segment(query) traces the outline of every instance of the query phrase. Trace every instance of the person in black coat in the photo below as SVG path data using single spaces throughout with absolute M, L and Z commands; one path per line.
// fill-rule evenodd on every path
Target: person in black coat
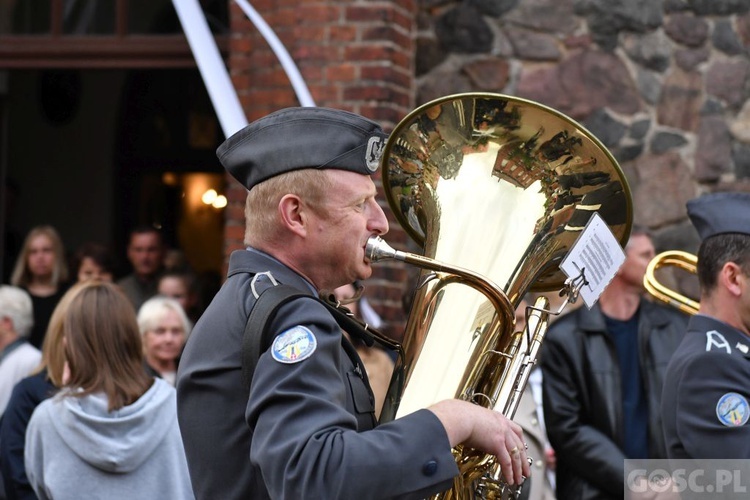
M 543 407 L 548 436 L 557 458 L 556 482 L 557 498 L 569 500 L 592 499 L 622 499 L 625 485 L 623 470 L 626 459 L 665 458 L 666 454 L 661 429 L 660 407 L 666 367 L 682 338 L 689 317 L 673 309 L 647 300 L 644 296 L 643 277 L 655 251 L 649 235 L 643 228 L 634 227 L 625 249 L 626 259 L 593 308 L 580 307 L 562 317 L 551 325 L 544 342 L 540 359 L 543 376 Z

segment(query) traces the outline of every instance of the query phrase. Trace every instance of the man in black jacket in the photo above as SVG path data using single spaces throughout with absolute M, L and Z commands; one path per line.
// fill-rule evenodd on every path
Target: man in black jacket
M 559 319 L 548 330 L 541 358 L 545 418 L 549 440 L 557 455 L 557 497 L 567 499 L 622 499 L 624 490 L 623 466 L 626 458 L 662 458 L 666 456 L 660 421 L 660 403 L 665 371 L 670 358 L 680 342 L 687 323 L 687 317 L 673 309 L 644 300 L 643 278 L 648 264 L 655 254 L 651 238 L 643 229 L 634 228 L 625 250 L 626 260 L 595 306 L 590 309 L 582 307 Z

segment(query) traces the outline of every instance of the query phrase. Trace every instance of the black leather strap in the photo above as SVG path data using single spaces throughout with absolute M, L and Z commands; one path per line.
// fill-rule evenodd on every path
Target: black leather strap
M 247 320 L 244 331 L 242 345 L 242 375 L 243 385 L 249 390 L 255 368 L 261 353 L 267 349 L 271 342 L 269 326 L 271 319 L 282 305 L 295 298 L 303 296 L 314 298 L 288 285 L 282 285 L 266 288 L 259 296 Z

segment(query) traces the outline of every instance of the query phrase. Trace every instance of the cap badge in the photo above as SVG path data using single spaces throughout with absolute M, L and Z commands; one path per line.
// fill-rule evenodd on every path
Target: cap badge
M 731 392 L 722 395 L 716 406 L 716 413 L 719 420 L 722 424 L 728 427 L 738 427 L 746 424 L 750 418 L 750 405 L 745 397 L 737 393 Z
M 289 329 L 277 336 L 273 343 L 271 351 L 273 359 L 281 363 L 290 364 L 299 362 L 310 357 L 316 349 L 317 345 L 317 340 L 312 331 L 303 326 L 296 326 Z
M 382 156 L 385 140 L 381 137 L 373 136 L 369 138 L 365 154 L 365 162 L 368 169 L 374 173 L 378 168 L 380 160 Z

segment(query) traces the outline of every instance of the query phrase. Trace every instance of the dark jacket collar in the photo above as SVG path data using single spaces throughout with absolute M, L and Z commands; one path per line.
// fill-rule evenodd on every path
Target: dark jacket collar
M 599 303 L 597 302 L 590 310 L 585 305 L 580 307 L 578 312 L 580 321 L 579 324 L 582 330 L 588 332 L 606 332 L 606 322 Z M 647 316 L 652 327 L 662 327 L 670 323 L 672 320 L 663 307 L 660 307 L 647 300 L 641 298 L 638 309 L 641 317 Z

